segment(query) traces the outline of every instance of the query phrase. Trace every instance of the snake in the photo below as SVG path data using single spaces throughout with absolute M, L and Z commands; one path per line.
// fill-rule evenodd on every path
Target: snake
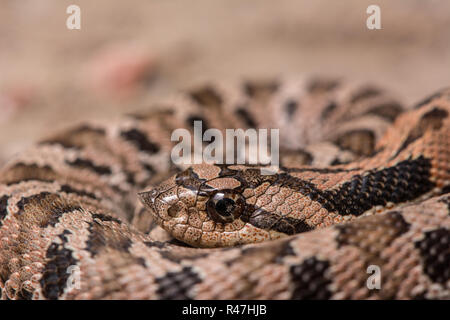
M 206 82 L 162 99 L 147 110 L 106 120 L 89 119 L 47 136 L 12 157 L 0 170 L 0 295 L 2 299 L 356 299 L 450 299 L 450 89 L 442 89 L 409 108 L 392 92 L 370 83 L 322 76 L 294 77 L 251 79 L 233 82 Z M 202 121 L 202 134 L 213 128 L 225 133 L 228 128 L 279 128 L 280 165 L 276 172 L 262 174 L 263 164 L 238 164 L 206 163 L 179 165 L 170 160 L 174 145 L 170 134 L 179 127 L 194 133 L 196 121 Z

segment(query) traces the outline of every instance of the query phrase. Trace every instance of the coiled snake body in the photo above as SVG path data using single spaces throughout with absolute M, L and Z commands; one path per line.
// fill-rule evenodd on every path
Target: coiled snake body
M 147 113 L 126 116 L 117 121 L 84 123 L 41 141 L 7 163 L 0 173 L 0 290 L 2 299 L 101 299 L 446 299 L 450 299 L 450 90 L 442 90 L 407 111 L 388 92 L 369 85 L 322 78 L 272 81 L 249 81 L 237 86 L 206 85 L 162 102 Z M 274 175 L 261 175 L 258 166 L 232 165 L 195 165 L 188 168 L 177 167 L 170 160 L 172 145 L 170 134 L 174 129 L 185 127 L 191 131 L 194 120 L 201 120 L 204 128 L 280 128 L 282 160 L 280 170 Z M 380 271 L 380 284 L 374 288 L 368 285 L 371 267 Z M 139 196 L 146 209 L 137 203 L 137 193 L 143 189 Z M 78 272 L 74 281 L 73 270 Z

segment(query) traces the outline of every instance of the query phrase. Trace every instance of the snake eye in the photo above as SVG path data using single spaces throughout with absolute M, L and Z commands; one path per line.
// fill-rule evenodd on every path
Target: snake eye
M 217 222 L 224 223 L 228 223 L 239 217 L 243 211 L 245 204 L 244 198 L 240 194 L 235 192 L 231 190 L 222 190 L 215 192 L 207 202 L 206 206 L 207 212 L 212 219 Z

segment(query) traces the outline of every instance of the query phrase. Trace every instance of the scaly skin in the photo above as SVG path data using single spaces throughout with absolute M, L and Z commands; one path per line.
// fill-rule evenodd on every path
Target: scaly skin
M 121 118 L 119 122 L 83 124 L 44 140 L 12 159 L 0 172 L 0 285 L 2 298 L 91 299 L 111 298 L 120 299 L 289 299 L 408 299 L 412 298 L 445 299 L 450 298 L 450 253 L 448 247 L 450 240 L 449 184 L 450 180 L 450 92 L 443 89 L 412 111 L 402 114 L 391 128 L 390 124 L 404 108 L 383 91 L 365 85 L 324 79 L 294 80 L 265 83 L 248 82 L 238 87 L 204 87 L 162 103 L 164 110 Z M 170 163 L 170 132 L 200 118 L 211 128 L 249 127 L 253 126 L 282 128 L 283 167 L 278 175 L 261 177 L 256 167 L 200 165 L 186 170 Z M 204 249 L 191 248 L 158 239 L 154 222 L 159 223 L 176 238 L 197 246 L 229 246 L 246 243 L 236 247 Z M 376 265 L 381 273 L 381 289 L 369 289 L 367 267 Z M 149 210 L 135 209 L 137 191 L 154 189 L 140 193 Z M 223 210 L 216 206 L 224 198 L 234 200 L 225 207 L 231 215 L 222 216 Z M 79 281 L 72 287 L 70 270 L 80 270 Z M 224 196 L 214 197 L 211 191 L 228 189 Z M 153 189 L 148 187 L 172 174 L 176 174 Z

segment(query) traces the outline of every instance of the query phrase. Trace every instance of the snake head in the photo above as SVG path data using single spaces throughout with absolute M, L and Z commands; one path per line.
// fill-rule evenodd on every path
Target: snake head
M 177 239 L 193 246 L 200 247 L 220 247 L 233 246 L 242 244 L 260 242 L 281 237 L 283 234 L 267 228 L 268 223 L 256 224 L 265 215 L 251 204 L 252 193 L 238 172 L 242 172 L 238 166 L 231 166 L 203 164 L 195 165 L 163 182 L 154 189 L 140 193 L 140 199 L 153 215 L 159 225 Z

